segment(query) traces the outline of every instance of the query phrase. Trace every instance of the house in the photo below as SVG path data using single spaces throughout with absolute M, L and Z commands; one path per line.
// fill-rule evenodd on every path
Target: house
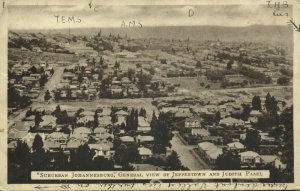
M 261 164 L 262 162 L 261 156 L 257 153 L 253 151 L 247 151 L 239 153 L 240 158 L 242 167 L 254 167 L 258 164 Z
M 61 147 L 60 143 L 54 140 L 50 139 L 46 140 L 44 142 L 44 148 L 50 152 L 50 153 L 57 152 L 59 151 Z
M 95 153 L 94 157 L 101 156 L 102 156 L 109 159 L 110 157 L 111 159 L 114 155 L 115 151 L 112 150 L 113 146 L 114 145 L 110 142 L 99 142 L 101 143 L 89 144 L 88 143 L 89 148 L 95 151 Z
M 93 134 L 103 134 L 108 132 L 108 130 L 102 127 L 98 127 L 96 128 L 95 128 L 93 132 L 95 133 Z
M 187 128 L 200 128 L 201 124 L 200 123 L 201 121 L 199 117 L 193 116 L 194 117 L 190 117 L 185 119 L 185 123 L 184 127 Z
M 25 137 L 28 133 L 28 131 L 21 131 L 11 130 L 10 132 L 9 130 L 8 137 L 8 141 L 13 141 L 22 140 L 24 136 Z
M 56 127 L 56 120 L 57 118 L 51 115 L 45 115 L 43 116 L 42 117 L 42 121 L 40 122 L 38 127 L 36 128 L 35 129 L 36 132 L 41 132 L 50 133 L 54 131 Z
M 238 142 L 231 142 L 233 143 L 228 143 L 227 145 L 228 149 L 232 151 L 243 152 L 245 149 L 245 147 L 242 143 Z
M 128 77 L 123 77 L 121 80 L 122 86 L 127 87 L 129 87 L 131 83 L 131 82 Z
M 86 115 L 88 116 L 84 116 L 77 119 L 76 124 L 79 125 L 83 126 L 87 126 L 93 123 L 94 121 L 94 116 Z
M 128 116 L 128 112 L 127 112 L 123 110 L 120 110 L 118 111 L 114 114 L 118 117 L 123 116 L 124 117 Z
M 138 126 L 137 131 L 140 132 L 150 132 L 151 130 L 151 128 L 149 122 L 147 121 L 146 120 L 144 117 L 140 116 L 138 118 Z
M 69 134 L 66 134 L 62 132 L 54 132 L 50 134 L 49 133 L 46 137 L 46 140 L 51 140 L 55 142 L 58 142 L 60 144 L 66 144 L 68 140 L 69 136 Z
M 108 134 L 108 130 L 102 127 L 98 127 L 94 129 L 95 138 L 94 136 L 94 138 L 99 141 L 103 141 L 108 139 L 109 138 L 113 139 L 114 137 L 114 135 L 109 133 Z
M 286 168 L 286 164 L 283 164 L 280 159 L 277 155 L 260 155 L 262 160 L 262 163 L 265 165 L 271 164 L 271 165 L 280 170 L 282 170 Z
M 74 129 L 73 128 L 73 133 L 72 134 L 86 135 L 90 135 L 92 132 L 93 131 L 89 128 L 85 127 L 78 127 Z
M 190 111 L 180 110 L 179 110 L 175 113 L 174 117 L 175 119 L 180 120 L 185 120 L 185 119 L 190 117 L 192 114 Z
M 68 142 L 67 143 L 65 148 L 68 153 L 70 150 L 76 150 L 79 146 L 84 144 L 85 142 L 81 140 L 74 138 L 70 138 Z
M 134 138 L 130 136 L 124 136 L 120 137 L 120 139 L 123 143 L 128 144 L 129 143 L 133 143 L 134 142 Z
M 228 127 L 234 127 L 232 126 L 237 127 L 242 126 L 244 125 L 244 121 L 242 120 L 230 117 L 226 117 L 228 118 L 221 119 L 219 123 L 220 125 Z
M 215 164 L 215 162 L 218 156 L 222 154 L 223 152 L 221 148 L 210 142 L 203 142 L 198 144 L 198 152 L 199 156 L 205 160 L 206 162 L 212 166 L 216 165 Z
M 111 95 L 116 97 L 117 96 L 121 96 L 122 95 L 122 91 L 123 91 L 122 87 L 118 85 L 112 85 L 110 88 Z
M 138 149 L 139 155 L 140 155 L 142 160 L 145 160 L 151 157 L 153 154 L 151 150 L 147 148 L 143 147 L 139 147 Z
M 103 127 L 112 126 L 113 124 L 111 120 L 111 118 L 108 114 L 108 116 L 106 115 L 102 115 L 104 116 L 100 115 L 102 116 L 98 117 L 99 124 L 98 127 Z
M 194 127 L 191 131 L 191 133 L 193 136 L 206 137 L 210 136 L 210 134 L 208 130 L 201 128 L 200 129 L 198 128 L 195 129 Z
M 138 135 L 136 138 L 136 142 L 139 143 L 152 144 L 154 141 L 154 137 L 152 136 L 148 136 Z

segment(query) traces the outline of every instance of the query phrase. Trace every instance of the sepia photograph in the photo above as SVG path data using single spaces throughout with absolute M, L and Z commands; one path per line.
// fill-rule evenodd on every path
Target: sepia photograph
M 7 154 L 7 184 L 138 183 L 203 182 L 294 183 L 294 122 L 293 117 L 294 33 L 299 33 L 300 27 L 293 16 L 293 5 L 286 1 L 281 2 L 263 1 L 258 4 L 174 4 L 102 5 L 96 1 L 87 1 L 83 4 L 35 5 L 7 5 L 7 83 L 7 145 L 2 145 Z M 180 179 L 139 178 L 141 172 L 174 171 L 187 173 L 189 177 Z M 217 179 L 190 178 L 196 171 L 200 177 L 202 171 L 221 171 L 232 178 Z M 252 170 L 269 172 L 268 178 L 253 178 L 235 179 L 239 174 L 225 172 L 229 170 L 251 174 Z M 63 179 L 64 174 L 50 174 L 54 172 L 80 172 L 83 179 Z M 107 172 L 96 179 L 88 179 L 92 175 L 83 172 Z M 60 177 L 56 179 L 33 179 L 32 172 L 45 177 Z M 100 179 L 109 176 L 110 171 L 123 179 Z

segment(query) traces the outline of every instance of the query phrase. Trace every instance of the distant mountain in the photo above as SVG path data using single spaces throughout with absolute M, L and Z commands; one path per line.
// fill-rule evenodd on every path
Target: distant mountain
M 123 36 L 127 33 L 127 36 L 133 38 L 151 38 L 149 37 L 157 38 L 180 39 L 185 39 L 189 38 L 192 40 L 210 40 L 233 41 L 241 41 L 264 42 L 269 42 L 286 44 L 290 45 L 293 44 L 293 32 L 292 27 L 288 26 L 281 26 L 251 25 L 253 26 L 241 27 L 235 27 L 213 26 L 172 26 L 154 27 L 132 28 L 101 28 L 102 34 L 107 35 L 111 33 L 112 34 Z M 78 35 L 93 35 L 99 32 L 100 28 L 75 28 L 70 30 L 71 34 Z M 58 30 L 45 31 L 37 30 L 30 30 L 30 32 L 40 32 L 63 33 L 68 34 L 70 29 L 60 29 Z

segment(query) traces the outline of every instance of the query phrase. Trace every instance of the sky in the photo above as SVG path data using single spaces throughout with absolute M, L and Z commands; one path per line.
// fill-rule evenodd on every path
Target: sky
M 149 6 L 141 5 L 124 5 L 104 6 L 94 5 L 91 10 L 88 4 L 74 6 L 52 6 L 39 5 L 35 6 L 29 5 L 11 5 L 8 7 L 9 13 L 9 29 L 48 29 L 73 28 L 87 28 L 94 27 L 98 28 L 113 27 L 121 27 L 122 22 L 128 23 L 129 21 L 133 21 L 142 23 L 143 27 L 160 26 L 175 26 L 198 25 L 236 26 L 263 25 L 286 25 L 289 18 L 285 16 L 279 17 L 273 16 L 273 9 L 267 8 L 267 5 L 185 5 L 153 5 Z M 62 16 L 66 17 L 74 17 L 77 23 L 69 22 L 61 23 Z M 287 10 L 283 9 L 279 11 L 287 11 L 291 16 L 291 8 Z M 194 14 L 190 17 L 188 16 L 190 8 Z M 59 18 L 59 23 L 56 22 Z

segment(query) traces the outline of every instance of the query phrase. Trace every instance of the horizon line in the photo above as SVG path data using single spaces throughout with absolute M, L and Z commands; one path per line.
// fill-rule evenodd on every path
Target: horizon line
M 287 25 L 271 25 L 257 24 L 253 24 L 251 25 L 239 26 L 235 26 L 217 25 L 168 25 L 152 26 L 134 27 L 124 27 L 126 28 L 113 26 L 109 27 L 92 27 L 94 26 L 88 27 L 71 27 L 55 28 L 41 28 L 23 29 L 17 29 L 9 28 L 8 26 L 8 31 L 19 30 L 57 30 L 82 29 L 125 29 L 123 30 L 132 29 L 140 29 L 144 28 L 167 27 L 216 27 L 235 28 L 243 28 L 256 26 L 269 27 L 290 27 Z

